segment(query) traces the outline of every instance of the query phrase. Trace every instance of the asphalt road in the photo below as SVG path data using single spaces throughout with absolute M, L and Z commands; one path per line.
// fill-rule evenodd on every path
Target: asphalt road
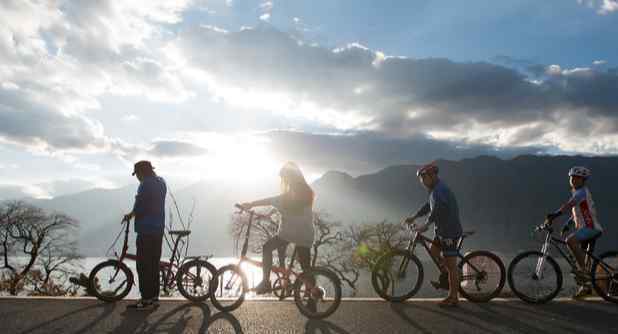
M 418 300 L 400 304 L 392 304 L 381 301 L 361 300 L 344 301 L 336 313 L 324 321 L 308 320 L 298 312 L 293 302 L 285 301 L 247 301 L 237 310 L 228 314 L 219 312 L 210 304 L 190 304 L 183 301 L 163 300 L 158 308 L 151 312 L 127 310 L 126 306 L 130 301 L 108 304 L 89 299 L 25 299 L 0 298 L 0 333 L 188 333 L 272 333 L 282 334 L 305 333 L 618 333 L 618 306 L 601 301 L 555 301 L 545 305 L 535 306 L 514 300 L 500 300 L 485 304 L 460 303 L 460 307 L 453 309 L 441 309 L 434 300 Z

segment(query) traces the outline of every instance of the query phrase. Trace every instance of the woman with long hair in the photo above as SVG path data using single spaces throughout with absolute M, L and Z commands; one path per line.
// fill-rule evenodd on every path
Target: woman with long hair
M 263 260 L 263 280 L 255 289 L 256 293 L 263 294 L 271 291 L 270 276 L 272 266 L 273 252 L 277 248 L 281 260 L 289 243 L 294 243 L 296 247 L 296 252 L 303 271 L 307 270 L 310 265 L 310 248 L 314 242 L 313 211 L 314 192 L 306 181 L 299 167 L 294 162 L 287 162 L 281 169 L 279 174 L 281 179 L 281 195 L 241 204 L 246 209 L 258 206 L 273 206 L 281 213 L 281 219 L 277 235 L 267 241 L 263 246 L 262 252 Z

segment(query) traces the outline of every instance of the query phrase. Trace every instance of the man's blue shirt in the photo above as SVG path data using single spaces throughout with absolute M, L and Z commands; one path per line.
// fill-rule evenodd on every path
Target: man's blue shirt
M 136 233 L 140 233 L 163 234 L 165 225 L 165 202 L 167 187 L 164 179 L 158 176 L 146 176 L 139 185 L 133 209 L 135 215 L 134 228 Z
M 460 221 L 458 204 L 453 193 L 444 182 L 440 180 L 431 191 L 429 195 L 429 201 L 417 211 L 417 216 L 424 216 L 428 214 L 427 223 L 435 223 L 435 231 L 437 235 L 443 238 L 459 238 L 462 234 L 462 229 Z

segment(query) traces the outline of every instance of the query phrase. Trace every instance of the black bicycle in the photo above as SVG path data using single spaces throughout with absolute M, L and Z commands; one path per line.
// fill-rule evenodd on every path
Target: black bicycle
M 618 303 L 618 252 L 612 251 L 606 252 L 597 257 L 593 254 L 596 241 L 600 235 L 590 240 L 583 245 L 586 261 L 586 271 L 590 276 L 576 275 L 577 263 L 567 246 L 565 241 L 553 235 L 554 229 L 547 221 L 533 229 L 537 232 L 545 232 L 545 239 L 540 251 L 526 251 L 516 256 L 511 262 L 508 269 L 508 282 L 514 294 L 526 302 L 538 304 L 545 303 L 555 298 L 562 288 L 563 280 L 563 275 L 560 267 L 556 261 L 550 254 L 550 247 L 555 248 L 568 264 L 578 285 L 591 284 L 598 295 L 610 302 Z
M 403 302 L 416 294 L 422 285 L 424 274 L 423 265 L 414 253 L 417 244 L 420 243 L 431 257 L 435 265 L 439 266 L 437 259 L 431 256 L 430 250 L 431 240 L 409 226 L 407 227 L 411 237 L 406 249 L 396 249 L 382 256 L 376 263 L 372 271 L 372 284 L 376 292 L 381 298 L 393 302 Z M 457 245 L 457 249 L 459 261 L 458 266 L 460 273 L 460 286 L 459 290 L 462 296 L 473 302 L 486 302 L 497 296 L 501 291 L 505 282 L 505 266 L 498 256 L 488 251 L 480 250 L 470 252 L 464 255 L 461 254 L 461 249 L 464 239 L 474 234 L 474 231 L 468 231 L 463 233 Z

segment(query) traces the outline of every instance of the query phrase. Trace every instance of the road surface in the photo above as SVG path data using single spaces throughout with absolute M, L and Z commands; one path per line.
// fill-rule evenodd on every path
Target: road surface
M 457 309 L 443 309 L 437 306 L 437 300 L 416 300 L 400 304 L 392 304 L 377 300 L 345 300 L 334 315 L 323 321 L 309 320 L 302 316 L 291 301 L 247 301 L 237 310 L 228 314 L 219 312 L 209 303 L 196 305 L 179 300 L 162 300 L 159 307 L 151 312 L 128 310 L 126 306 L 131 300 L 108 305 L 93 299 L 9 298 L 0 298 L 0 333 L 186 333 L 261 333 L 284 334 L 307 333 L 532 333 L 618 333 L 618 306 L 597 300 L 577 302 L 562 300 L 539 306 L 529 305 L 517 300 L 500 300 L 485 304 L 462 302 Z

